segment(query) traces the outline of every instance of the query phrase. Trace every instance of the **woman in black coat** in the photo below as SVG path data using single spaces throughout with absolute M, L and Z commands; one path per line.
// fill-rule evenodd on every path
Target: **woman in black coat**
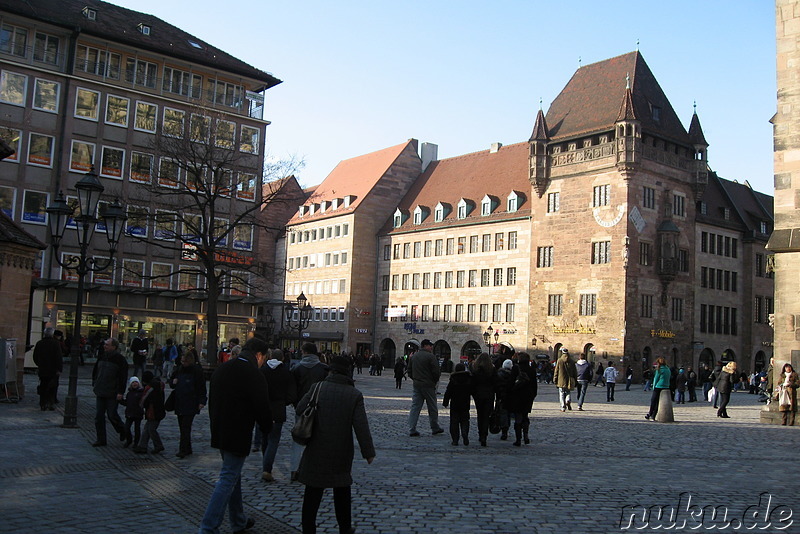
M 261 448 L 263 456 L 262 467 L 262 480 L 269 482 L 273 481 L 272 471 L 274 462 L 280 441 L 283 424 L 286 420 L 286 406 L 297 402 L 297 395 L 296 384 L 288 368 L 288 363 L 282 361 L 284 357 L 282 349 L 272 349 L 271 357 L 260 370 L 265 377 L 269 390 L 270 407 L 272 415 L 273 425 L 271 431 L 262 437 Z
M 489 429 L 489 421 L 493 406 L 495 396 L 496 376 L 496 370 L 488 353 L 481 353 L 478 357 L 473 365 L 472 374 L 472 393 L 476 407 L 479 439 L 481 446 L 487 446 L 486 442 Z
M 374 460 L 375 453 L 364 404 L 362 393 L 354 387 L 354 383 L 350 376 L 351 371 L 349 357 L 335 356 L 330 363 L 330 375 L 320 383 L 313 434 L 303 453 L 298 470 L 298 480 L 306 486 L 302 509 L 302 534 L 316 534 L 316 519 L 324 488 L 333 488 L 335 514 L 340 532 L 351 532 L 351 504 L 352 466 L 354 454 L 353 432 L 358 440 L 362 457 L 370 464 Z M 301 413 L 308 404 L 316 386 L 314 386 L 297 405 L 297 413 Z
M 726 408 L 729 402 L 733 386 L 738 380 L 737 366 L 735 362 L 728 362 L 720 373 L 716 381 L 715 386 L 719 399 L 719 408 L 716 416 L 723 418 L 729 418 Z
M 202 367 L 196 363 L 196 351 L 192 349 L 184 353 L 181 358 L 181 364 L 174 372 L 169 382 L 174 391 L 174 409 L 178 420 L 180 433 L 179 451 L 175 456 L 182 458 L 192 454 L 191 433 L 193 419 L 207 403 L 207 394 L 206 383 Z
M 530 365 L 530 356 L 523 352 L 518 354 L 518 362 L 519 372 L 509 394 L 510 411 L 513 413 L 515 438 L 514 446 L 520 446 L 522 437 L 526 445 L 530 443 L 529 434 L 530 422 L 528 414 L 532 411 L 533 402 L 538 392 L 535 369 Z
M 406 365 L 402 357 L 398 356 L 395 363 L 394 368 L 394 376 L 396 384 L 396 389 L 401 389 L 402 382 L 405 375 L 406 369 Z

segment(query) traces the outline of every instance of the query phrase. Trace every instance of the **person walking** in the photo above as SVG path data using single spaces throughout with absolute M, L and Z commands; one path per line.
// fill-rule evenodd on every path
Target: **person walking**
M 596 379 L 593 386 L 598 387 L 598 383 L 602 383 L 604 370 L 602 363 L 598 363 L 598 364 L 595 375 Z
M 351 505 L 352 467 L 354 456 L 353 433 L 358 441 L 361 455 L 371 465 L 376 455 L 370 431 L 362 393 L 354 386 L 349 359 L 336 355 L 330 362 L 330 373 L 319 386 L 314 431 L 302 455 L 297 478 L 305 487 L 302 508 L 301 521 L 303 534 L 315 534 L 317 514 L 325 488 L 333 488 L 334 509 L 340 533 L 353 533 Z M 297 413 L 301 413 L 310 401 L 312 393 L 308 391 L 297 405 Z
M 507 440 L 510 426 L 510 405 L 511 401 L 510 394 L 519 369 L 515 367 L 512 359 L 507 359 L 502 362 L 501 367 L 497 369 L 495 383 L 495 393 L 496 397 L 495 406 L 495 411 L 497 412 L 500 425 L 501 433 L 500 440 Z
M 180 360 L 180 353 L 172 338 L 167 338 L 165 346 L 163 350 L 163 357 L 164 361 L 163 368 L 163 376 L 167 378 L 171 376 L 175 366 Z
M 696 392 L 697 382 L 697 374 L 690 365 L 687 369 L 687 380 L 688 402 L 696 402 L 697 400 Z
M 443 397 L 443 407 L 450 408 L 450 423 L 449 428 L 453 446 L 457 446 L 461 437 L 465 446 L 469 445 L 470 414 L 469 414 L 471 394 L 471 377 L 463 363 L 460 363 L 455 366 L 455 371 L 450 376 L 448 384 Z
M 648 368 L 644 368 L 642 376 L 643 376 L 644 384 L 642 390 L 647 391 L 651 389 L 652 381 L 652 370 Z
M 260 430 L 267 433 L 271 430 L 272 420 L 267 382 L 259 369 L 266 360 L 269 349 L 267 343 L 254 336 L 247 341 L 238 357 L 231 359 L 218 367 L 211 378 L 209 393 L 209 415 L 212 447 L 219 449 L 222 460 L 220 473 L 200 524 L 199 534 L 218 534 L 227 508 L 232 531 L 242 532 L 255 526 L 254 518 L 247 516 L 244 510 L 241 488 L 241 472 L 250 450 L 251 437 L 255 424 L 259 425 Z
M 604 378 L 606 383 L 607 391 L 607 402 L 613 402 L 616 382 L 619 374 L 614 365 L 610 360 L 604 372 Z
M 630 391 L 631 386 L 633 377 L 633 371 L 632 366 L 628 365 L 626 369 L 626 391 Z
M 63 370 L 63 355 L 61 345 L 54 337 L 55 330 L 51 327 L 46 327 L 43 333 L 43 338 L 36 343 L 33 352 L 33 360 L 36 365 L 39 382 L 38 390 L 40 398 L 39 404 L 42 411 L 55 409 L 56 395 L 59 377 Z
M 678 371 L 678 376 L 676 380 L 676 393 L 675 400 L 676 404 L 685 404 L 685 394 L 687 386 L 688 378 L 686 374 L 684 369 L 681 367 Z
M 648 420 L 654 420 L 658 412 L 660 396 L 662 390 L 669 389 L 671 371 L 667 365 L 665 358 L 659 356 L 656 360 L 653 376 L 653 388 L 649 412 L 644 416 Z
M 91 446 L 98 447 L 107 445 L 107 440 L 105 420 L 106 416 L 122 441 L 126 441 L 127 433 L 118 411 L 118 404 L 122 399 L 127 387 L 128 363 L 119 351 L 119 341 L 114 338 L 108 338 L 103 345 L 103 352 L 99 353 L 93 369 L 92 376 L 93 391 L 96 397 L 96 412 L 95 416 L 96 440 Z
M 713 406 L 716 410 L 718 407 L 718 403 L 720 398 L 718 389 L 716 387 L 716 383 L 720 376 L 723 370 L 723 366 L 721 361 L 717 361 L 716 365 L 712 373 L 710 374 L 709 379 L 712 385 L 713 389 L 709 401 L 713 402 Z
M 161 344 L 157 343 L 153 352 L 151 360 L 152 361 L 153 371 L 154 376 L 159 377 L 163 376 L 164 354 L 164 349 Z
M 153 446 L 153 454 L 158 454 L 164 450 L 164 446 L 162 441 L 158 432 L 158 428 L 161 422 L 166 416 L 164 391 L 165 385 L 158 377 L 154 377 L 153 373 L 146 371 L 143 376 L 146 385 L 142 396 L 141 403 L 144 413 L 145 422 L 141 437 L 138 443 L 132 449 L 135 453 L 143 454 L 148 452 L 148 443 L 152 438 Z
M 783 367 L 778 379 L 778 395 L 779 410 L 782 414 L 782 426 L 794 426 L 797 409 L 797 388 L 800 387 L 800 379 L 790 363 L 786 363 Z
M 726 407 L 727 408 L 734 385 L 739 380 L 739 375 L 737 372 L 737 364 L 734 362 L 728 362 L 721 370 L 714 385 L 717 391 L 719 402 L 719 407 L 716 415 L 721 418 L 729 418 Z
M 401 356 L 398 356 L 395 361 L 394 368 L 394 376 L 396 385 L 396 389 L 401 389 L 402 382 L 405 375 L 406 364 Z
M 260 370 L 266 379 L 269 391 L 269 399 L 272 418 L 272 428 L 268 434 L 262 436 L 261 445 L 262 457 L 262 481 L 271 482 L 275 480 L 272 474 L 274 462 L 280 442 L 282 429 L 286 419 L 286 406 L 296 404 L 297 400 L 297 386 L 286 364 L 283 360 L 284 356 L 282 349 L 272 349 L 270 358 Z
M 562 347 L 560 356 L 556 363 L 554 371 L 553 380 L 558 389 L 559 397 L 559 401 L 561 412 L 568 410 L 572 410 L 571 403 L 570 392 L 575 388 L 577 381 L 577 372 L 575 362 L 571 360 L 568 349 Z M 599 364 L 598 371 L 602 368 L 602 364 Z
M 416 437 L 420 435 L 416 428 L 419 416 L 424 402 L 427 406 L 431 429 L 433 436 L 445 432 L 438 424 L 438 410 L 436 398 L 436 385 L 440 377 L 441 371 L 437 360 L 432 352 L 433 344 L 430 340 L 425 339 L 421 342 L 420 349 L 409 360 L 407 366 L 407 373 L 413 384 L 412 402 L 409 414 L 408 424 L 409 428 L 409 436 Z
M 487 441 L 489 430 L 489 421 L 494 404 L 495 397 L 496 377 L 496 370 L 488 353 L 483 352 L 479 355 L 474 364 L 471 377 L 472 383 L 472 395 L 476 406 L 478 434 L 479 440 L 481 446 L 487 446 Z
M 711 378 L 712 371 L 707 364 L 703 364 L 698 376 L 699 383 L 702 385 L 703 400 L 707 402 L 711 399 L 707 396 L 713 385 Z
M 578 399 L 578 411 L 583 411 L 582 407 L 584 403 L 589 384 L 592 378 L 592 364 L 587 361 L 583 352 L 576 364 L 576 386 L 577 388 L 576 395 Z
M 512 446 L 521 447 L 521 439 L 526 444 L 530 444 L 529 432 L 530 426 L 529 414 L 532 410 L 533 404 L 538 392 L 538 387 L 535 368 L 531 365 L 530 357 L 525 351 L 517 354 L 518 364 L 518 371 L 510 393 L 510 408 L 514 421 L 515 440 Z
M 207 393 L 206 382 L 202 367 L 196 361 L 196 352 L 193 348 L 185 352 L 181 358 L 181 364 L 174 372 L 170 380 L 170 385 L 173 389 L 174 399 L 174 410 L 178 420 L 180 434 L 179 449 L 176 456 L 181 459 L 192 454 L 191 432 L 194 417 L 200 412 L 207 403 Z
M 141 437 L 141 423 L 144 417 L 144 411 L 141 404 L 142 397 L 144 393 L 144 389 L 141 385 L 140 379 L 136 376 L 132 376 L 128 382 L 128 390 L 124 398 L 120 401 L 125 407 L 125 419 L 126 439 L 123 447 L 127 448 L 133 443 L 138 444 Z
M 132 356 L 134 366 L 133 373 L 136 376 L 143 376 L 146 367 L 147 357 L 149 349 L 149 345 L 145 330 L 141 329 L 138 333 L 137 337 L 131 341 L 130 349 Z
M 325 379 L 328 373 L 328 367 L 325 363 L 321 362 L 318 354 L 316 344 L 309 342 L 305 342 L 301 347 L 301 360 L 290 370 L 295 381 L 296 397 L 298 401 L 304 397 L 314 384 Z M 292 451 L 290 463 L 290 477 L 291 481 L 297 480 L 297 473 L 304 446 L 292 441 Z

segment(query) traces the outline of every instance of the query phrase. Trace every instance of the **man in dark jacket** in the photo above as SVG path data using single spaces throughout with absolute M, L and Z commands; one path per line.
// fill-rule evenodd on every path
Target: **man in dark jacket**
M 140 330 L 137 337 L 131 341 L 130 349 L 132 356 L 134 367 L 133 372 L 134 376 L 143 376 L 146 366 L 147 357 L 149 348 L 148 341 L 145 330 Z
M 438 424 L 438 411 L 435 388 L 441 373 L 440 367 L 436 358 L 432 353 L 433 345 L 430 340 L 424 339 L 421 344 L 421 350 L 415 352 L 409 360 L 407 373 L 413 382 L 413 390 L 412 403 L 409 415 L 409 435 L 415 437 L 420 435 L 416 428 L 417 422 L 424 402 L 426 402 L 433 436 L 445 432 Z
M 297 402 L 296 385 L 294 380 L 283 360 L 284 355 L 282 349 L 273 349 L 271 353 L 272 358 L 268 360 L 261 370 L 265 377 L 269 388 L 270 405 L 273 421 L 273 426 L 271 432 L 263 436 L 261 441 L 263 457 L 262 468 L 262 481 L 273 482 L 272 470 L 273 464 L 280 441 L 283 424 L 286 420 L 286 406 Z
M 227 508 L 229 512 L 229 518 L 233 532 L 241 532 L 253 527 L 255 521 L 245 515 L 241 492 L 241 472 L 246 458 L 249 453 L 254 424 L 258 424 L 262 432 L 269 433 L 272 423 L 267 382 L 259 369 L 266 360 L 268 351 L 266 342 L 258 338 L 251 338 L 244 346 L 239 356 L 231 359 L 218 367 L 211 379 L 209 395 L 209 410 L 211 437 L 211 446 L 220 450 L 222 461 L 221 471 L 200 526 L 200 534 L 218 534 Z
M 39 387 L 40 405 L 41 410 L 54 410 L 55 397 L 58 384 L 59 376 L 63 369 L 62 350 L 59 341 L 54 338 L 54 329 L 48 326 L 43 333 L 44 337 L 35 345 L 33 353 L 33 359 L 38 368 L 38 374 L 40 381 Z
M 128 369 L 128 362 L 119 351 L 119 341 L 114 338 L 108 338 L 103 345 L 103 351 L 99 355 L 94 367 L 92 376 L 93 384 L 93 390 L 96 396 L 96 410 L 95 421 L 97 440 L 92 445 L 96 447 L 107 445 L 105 419 L 106 415 L 123 442 L 127 439 L 127 432 L 117 410 L 119 401 L 123 398 L 127 385 Z

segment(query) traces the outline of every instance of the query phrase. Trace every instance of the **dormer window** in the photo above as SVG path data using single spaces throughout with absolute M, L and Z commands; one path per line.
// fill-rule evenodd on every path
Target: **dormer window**
M 730 220 L 730 209 L 728 208 L 723 208 L 723 218 L 726 220 Z
M 401 227 L 405 219 L 405 216 L 403 212 L 398 208 L 395 212 L 393 216 L 393 228 L 397 228 Z
M 310 215 L 314 215 L 315 211 L 315 204 L 312 204 L 308 206 L 308 214 Z
M 420 225 L 426 219 L 429 212 L 428 209 L 422 206 L 417 206 L 414 211 L 414 225 Z
M 512 191 L 507 198 L 507 212 L 517 212 L 522 201 L 521 195 L 515 191 Z
M 441 202 L 438 202 L 435 208 L 434 222 L 442 222 L 449 214 L 451 210 L 450 206 Z
M 763 235 L 764 234 L 768 233 L 768 227 L 766 222 L 765 221 L 761 221 L 760 224 L 760 231 Z
M 652 120 L 658 123 L 661 119 L 661 107 L 653 105 L 651 107 L 651 114 Z
M 140 22 L 137 27 L 142 34 L 148 36 L 150 35 L 151 31 L 151 27 L 148 25 L 141 23 Z
M 97 16 L 97 11 L 87 6 L 82 9 L 82 13 L 88 20 L 95 21 Z
M 334 210 L 338 209 L 340 204 L 342 200 L 338 198 L 334 198 L 331 202 L 331 209 Z
M 301 217 L 305 216 L 306 206 L 302 205 L 298 207 L 298 215 Z
M 353 200 L 355 200 L 355 197 L 352 195 L 346 195 L 344 198 L 344 207 L 347 208 L 348 208 Z
M 481 216 L 487 216 L 491 214 L 496 206 L 496 205 L 492 198 L 488 194 L 482 199 L 481 206 Z
M 463 198 L 459 202 L 457 206 L 457 219 L 464 219 L 468 216 L 471 211 L 472 207 L 471 202 Z
M 329 202 L 324 200 L 320 202 L 320 212 L 323 213 L 326 211 L 328 206 Z

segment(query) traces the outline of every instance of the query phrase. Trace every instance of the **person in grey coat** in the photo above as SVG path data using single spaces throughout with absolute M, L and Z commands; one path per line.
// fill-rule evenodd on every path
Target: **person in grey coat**
M 414 437 L 421 436 L 416 428 L 423 403 L 427 405 L 431 428 L 433 436 L 445 432 L 438 424 L 438 410 L 436 396 L 436 385 L 440 377 L 441 370 L 436 357 L 432 354 L 433 344 L 430 340 L 426 339 L 421 342 L 421 349 L 413 354 L 409 359 L 407 365 L 407 373 L 413 382 L 413 388 L 412 403 L 409 414 L 409 436 Z
M 355 387 L 352 379 L 349 358 L 337 356 L 330 362 L 330 374 L 320 385 L 313 434 L 303 453 L 298 470 L 298 479 L 305 487 L 302 511 L 302 534 L 315 534 L 317 513 L 319 508 L 324 488 L 333 488 L 334 506 L 340 533 L 354 533 L 351 523 L 351 504 L 352 466 L 354 455 L 353 431 L 356 435 L 362 456 L 370 465 L 376 455 L 369 427 L 362 393 Z M 310 401 L 313 389 L 302 398 L 297 407 L 298 414 L 304 410 Z

